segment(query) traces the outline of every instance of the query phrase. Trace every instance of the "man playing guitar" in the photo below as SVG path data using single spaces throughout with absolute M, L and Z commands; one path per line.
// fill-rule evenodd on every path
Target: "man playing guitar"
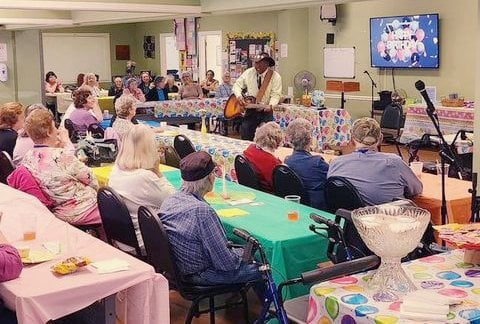
M 282 92 L 282 83 L 281 76 L 275 71 L 271 67 L 275 66 L 275 62 L 267 53 L 263 53 L 255 58 L 254 67 L 245 70 L 242 74 L 236 81 L 232 89 L 239 103 L 246 108 L 245 114 L 243 118 L 240 132 L 242 139 L 253 141 L 256 129 L 259 125 L 273 120 L 273 107 L 279 104 Z M 244 98 L 244 91 L 250 96 L 255 97 L 256 104 L 252 105 L 249 101 Z

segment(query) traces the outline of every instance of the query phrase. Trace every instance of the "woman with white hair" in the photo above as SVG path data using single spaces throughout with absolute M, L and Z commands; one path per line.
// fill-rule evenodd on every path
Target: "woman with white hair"
M 310 198 L 310 205 L 318 209 L 326 209 L 324 189 L 327 177 L 328 169 L 328 165 L 320 155 L 312 155 L 310 152 L 313 139 L 313 126 L 309 121 L 303 118 L 298 118 L 289 123 L 286 132 L 287 141 L 293 146 L 293 154 L 285 159 L 285 163 L 299 176 Z
M 145 96 L 142 91 L 138 88 L 138 82 L 136 78 L 129 78 L 127 82 L 127 86 L 123 91 L 123 95 L 130 95 L 134 97 L 137 100 L 141 102 L 145 102 L 146 100 Z
M 281 129 L 279 125 L 272 121 L 261 126 L 256 130 L 254 140 L 255 143 L 250 145 L 244 152 L 244 156 L 250 163 L 256 172 L 260 183 L 261 189 L 266 192 L 273 193 L 272 173 L 274 168 L 278 165 L 282 163 L 274 154 L 275 150 L 282 144 L 284 137 Z
M 138 221 L 138 210 L 139 206 L 145 206 L 157 210 L 160 208 L 164 200 L 175 192 L 174 188 L 162 174 L 159 170 L 159 157 L 154 132 L 147 126 L 139 124 L 133 126 L 123 139 L 121 147 L 111 174 L 109 180 L 109 186 L 115 190 L 124 200 L 132 218 L 139 245 L 143 251 L 143 242 L 140 231 Z
M 175 77 L 172 75 L 170 74 L 166 76 L 166 85 L 165 90 L 166 88 L 167 93 L 177 93 L 179 92 L 179 88 L 175 85 Z
M 203 98 L 203 91 L 201 87 L 197 84 L 193 82 L 190 72 L 184 72 L 181 77 L 183 85 L 180 87 L 179 92 L 181 99 L 198 99 Z
M 112 125 L 113 129 L 120 139 L 123 139 L 126 134 L 132 129 L 134 125 L 132 121 L 136 113 L 136 100 L 131 96 L 121 96 L 115 103 L 116 118 Z
M 84 84 L 90 87 L 91 87 L 92 95 L 96 96 L 94 97 L 99 97 L 100 95 L 100 90 L 96 75 L 93 73 L 87 73 L 85 76 L 85 82 Z

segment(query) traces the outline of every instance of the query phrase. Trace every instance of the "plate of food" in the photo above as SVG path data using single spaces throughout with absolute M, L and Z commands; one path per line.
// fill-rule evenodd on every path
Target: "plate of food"
M 54 259 L 56 255 L 45 250 L 31 250 L 25 251 L 25 248 L 20 248 L 19 250 L 21 257 L 22 263 L 25 264 L 36 264 L 46 262 Z
M 56 264 L 51 268 L 54 273 L 61 275 L 65 275 L 70 274 L 75 272 L 81 268 L 86 266 L 91 263 L 90 259 L 86 257 L 70 257 Z

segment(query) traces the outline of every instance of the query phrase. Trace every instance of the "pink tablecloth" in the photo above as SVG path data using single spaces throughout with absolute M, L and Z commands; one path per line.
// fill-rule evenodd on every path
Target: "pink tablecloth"
M 34 197 L 0 184 L 0 209 L 3 213 L 0 229 L 13 245 L 27 245 L 34 249 L 41 249 L 44 242 L 51 241 L 60 241 L 65 252 L 60 254 L 52 261 L 25 267 L 18 279 L 0 284 L 0 295 L 8 307 L 16 310 L 19 323 L 31 324 L 44 323 L 52 319 L 56 319 L 84 308 L 98 300 L 116 294 L 117 317 L 126 319 L 130 323 L 169 323 L 169 291 L 167 279 L 156 273 L 152 267 L 114 248 L 103 242 L 72 227 L 56 218 Z M 65 276 L 56 276 L 50 271 L 52 264 L 71 256 L 88 256 L 93 262 L 115 258 L 127 261 L 130 266 L 130 270 L 107 274 L 98 274 L 96 270 L 89 266 L 73 274 Z M 29 214 L 37 214 L 37 240 L 28 242 L 22 241 L 22 220 Z

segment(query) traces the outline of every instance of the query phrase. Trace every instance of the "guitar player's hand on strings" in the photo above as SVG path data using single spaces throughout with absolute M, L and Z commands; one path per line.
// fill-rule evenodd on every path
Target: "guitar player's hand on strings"
M 238 98 L 237 96 L 238 103 L 243 107 L 247 106 L 246 105 L 246 104 L 245 100 L 243 96 L 239 96 Z

